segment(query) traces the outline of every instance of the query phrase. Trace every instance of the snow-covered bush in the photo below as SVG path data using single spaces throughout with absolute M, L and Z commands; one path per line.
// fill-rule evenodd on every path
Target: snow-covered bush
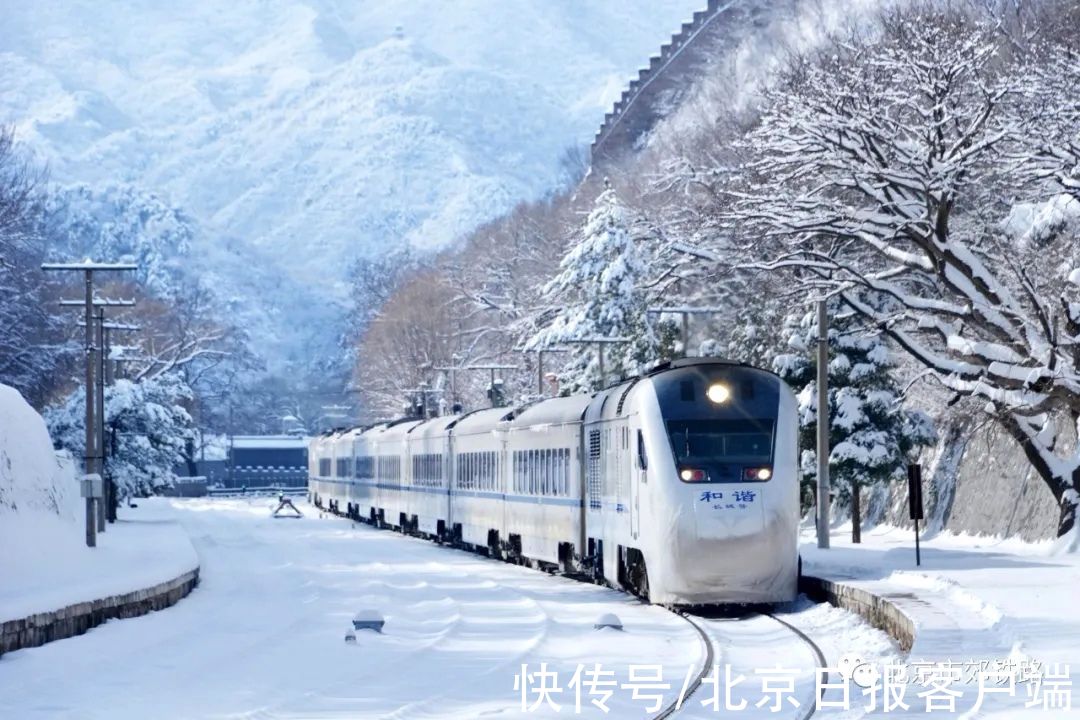
M 174 468 L 183 461 L 185 446 L 193 436 L 192 419 L 181 404 L 191 399 L 191 391 L 176 374 L 165 374 L 140 382 L 119 380 L 107 388 L 105 397 L 106 441 L 109 450 L 105 469 L 106 477 L 115 482 L 119 498 L 150 493 L 157 488 L 170 485 L 175 478 Z M 80 389 L 69 396 L 63 404 L 47 411 L 46 417 L 55 445 L 70 451 L 77 458 L 83 457 L 85 445 L 85 393 Z

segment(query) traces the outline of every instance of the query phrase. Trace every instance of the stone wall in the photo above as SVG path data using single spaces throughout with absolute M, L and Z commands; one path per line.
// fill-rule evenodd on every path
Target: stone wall
M 200 570 L 196 568 L 172 580 L 146 589 L 72 605 L 55 611 L 36 614 L 25 618 L 8 621 L 0 624 L 0 655 L 15 650 L 40 646 L 48 642 L 78 635 L 111 619 L 131 618 L 169 607 L 188 595 L 198 582 Z
M 659 54 L 650 58 L 648 66 L 641 69 L 606 116 L 591 146 L 591 158 L 594 168 L 616 163 L 638 147 L 640 142 L 667 113 L 676 108 L 709 64 L 724 46 L 736 46 L 745 34 L 752 31 L 779 3 L 775 0 L 708 0 L 706 8 L 696 13 L 669 42 L 661 47 Z M 793 0 L 783 0 L 783 4 L 790 5 Z
M 1016 441 L 991 421 L 948 421 L 941 430 L 938 446 L 923 456 L 924 500 L 927 531 L 943 530 L 959 534 L 1017 537 L 1027 541 L 1046 540 L 1056 538 L 1059 508 L 1047 485 L 1030 466 L 1022 450 Z M 892 525 L 909 526 L 906 483 L 896 483 L 889 492 L 888 505 L 883 520 Z M 1072 442 L 1067 432 L 1063 440 Z
M 874 594 L 862 589 L 825 579 L 804 575 L 800 580 L 800 591 L 817 602 L 827 602 L 832 605 L 857 614 L 873 626 L 885 632 L 895 640 L 904 653 L 909 653 L 916 639 L 916 626 L 912 618 L 905 614 L 888 596 Z

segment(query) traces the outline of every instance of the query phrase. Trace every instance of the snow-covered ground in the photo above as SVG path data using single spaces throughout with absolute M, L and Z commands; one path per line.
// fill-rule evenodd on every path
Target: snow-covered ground
M 52 611 L 75 604 L 144 589 L 173 580 L 198 566 L 198 558 L 186 533 L 175 522 L 130 520 L 122 518 L 108 527 L 106 533 L 98 535 L 96 549 L 86 548 L 81 536 L 68 533 L 59 536 L 12 521 L 4 535 L 19 533 L 20 541 L 6 546 L 0 557 L 0 622 L 27 617 L 36 613 Z M 129 515 L 136 511 L 122 510 L 121 515 Z
M 0 658 L 0 690 L 6 717 L 31 718 L 378 717 L 558 717 L 575 715 L 572 680 L 579 664 L 613 674 L 599 679 L 618 682 L 606 704 L 614 718 L 647 717 L 658 693 L 665 704 L 676 699 L 687 676 L 701 668 L 703 645 L 688 623 L 662 608 L 645 606 L 622 593 L 486 559 L 327 516 L 302 503 L 306 516 L 300 520 L 270 519 L 271 499 L 209 499 L 144 503 L 136 512 L 143 522 L 179 522 L 196 546 L 202 568 L 200 586 L 173 608 L 138 618 L 108 623 L 81 636 Z M 759 667 L 787 666 L 797 677 L 795 698 L 812 699 L 813 652 L 772 618 L 706 618 L 702 623 L 717 645 L 717 661 L 748 677 L 735 696 L 757 702 L 762 680 L 752 674 Z M 831 608 L 800 605 L 780 615 L 815 635 L 842 647 L 877 659 L 896 655 L 889 643 L 847 614 Z M 525 686 L 527 706 L 533 705 L 542 662 L 563 691 L 552 696 L 561 712 L 544 702 L 535 711 L 522 710 L 521 685 L 514 689 L 523 664 L 532 677 Z M 372 607 L 385 615 L 384 634 L 360 631 L 355 645 L 343 641 L 354 615 Z M 634 665 L 662 667 L 664 688 L 626 688 Z M 716 716 L 699 702 L 712 694 L 705 688 L 687 702 L 683 717 Z M 617 613 L 625 630 L 594 630 L 593 623 L 606 612 Z M 583 687 L 581 716 L 605 716 L 591 701 L 602 699 Z M 761 717 L 796 717 L 799 713 L 789 705 L 784 715 L 757 709 Z M 650 668 L 633 670 L 638 681 L 647 678 Z
M 887 597 L 914 620 L 918 630 L 909 662 L 956 663 L 961 675 L 948 688 L 963 695 L 955 697 L 955 717 L 1035 718 L 1080 717 L 1080 693 L 1071 686 L 1074 679 L 1080 680 L 1080 619 L 1077 614 L 1080 597 L 1080 554 L 1063 552 L 1056 543 L 1027 544 L 1019 541 L 940 534 L 922 543 L 922 566 L 915 567 L 914 531 L 885 526 L 863 532 L 861 545 L 851 544 L 849 524 L 832 531 L 830 550 L 818 550 L 811 527 L 806 532 L 801 550 L 807 573 L 845 582 Z M 1028 682 L 1017 684 L 1010 695 L 1007 681 L 1003 692 L 987 695 L 981 709 L 974 710 L 979 694 L 978 677 L 972 663 L 1002 661 L 1008 673 L 1015 669 L 1045 674 L 1042 686 Z M 918 696 L 930 687 L 909 687 L 905 698 L 911 710 L 893 709 L 889 717 L 926 717 L 926 699 Z M 938 704 L 936 712 L 948 716 Z

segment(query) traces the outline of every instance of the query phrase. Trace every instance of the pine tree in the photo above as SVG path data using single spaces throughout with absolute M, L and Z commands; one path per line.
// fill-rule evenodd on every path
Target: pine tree
M 565 392 L 596 391 L 615 378 L 636 375 L 669 352 L 658 333 L 648 321 L 647 311 L 650 298 L 647 286 L 649 263 L 643 240 L 636 239 L 631 231 L 632 219 L 608 183 L 598 199 L 581 232 L 581 239 L 572 246 L 560 263 L 561 272 L 542 290 L 546 299 L 559 308 L 553 320 L 528 341 L 527 350 L 574 342 L 572 354 L 559 378 Z M 596 344 L 579 342 L 591 338 L 628 338 L 626 343 L 608 344 L 603 347 L 605 377 L 601 377 L 599 350 Z
M 935 440 L 931 421 L 924 413 L 904 409 L 901 404 L 899 388 L 891 373 L 890 354 L 882 336 L 863 333 L 851 315 L 840 313 L 838 303 L 830 303 L 828 390 L 830 438 L 830 483 L 836 490 L 838 499 L 852 507 L 854 541 L 859 542 L 859 510 L 856 498 L 859 490 L 904 477 L 908 457 L 912 450 Z M 817 466 L 816 438 L 818 417 L 816 347 L 818 332 L 816 313 L 805 314 L 793 331 L 788 344 L 798 353 L 778 355 L 774 360 L 774 369 L 795 391 L 799 400 L 800 422 L 801 467 L 804 487 L 816 488 Z

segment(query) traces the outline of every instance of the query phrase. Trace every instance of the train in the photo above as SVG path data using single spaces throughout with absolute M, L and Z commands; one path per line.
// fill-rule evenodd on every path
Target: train
M 314 505 L 355 519 L 509 561 L 590 580 L 634 593 L 647 602 L 674 607 L 783 603 L 795 599 L 801 566 L 797 538 L 800 519 L 798 405 L 792 390 L 775 374 L 749 365 L 716 358 L 688 358 L 668 362 L 595 393 L 545 399 L 514 407 L 490 408 L 430 419 L 406 418 L 312 438 L 309 449 L 309 498 Z

